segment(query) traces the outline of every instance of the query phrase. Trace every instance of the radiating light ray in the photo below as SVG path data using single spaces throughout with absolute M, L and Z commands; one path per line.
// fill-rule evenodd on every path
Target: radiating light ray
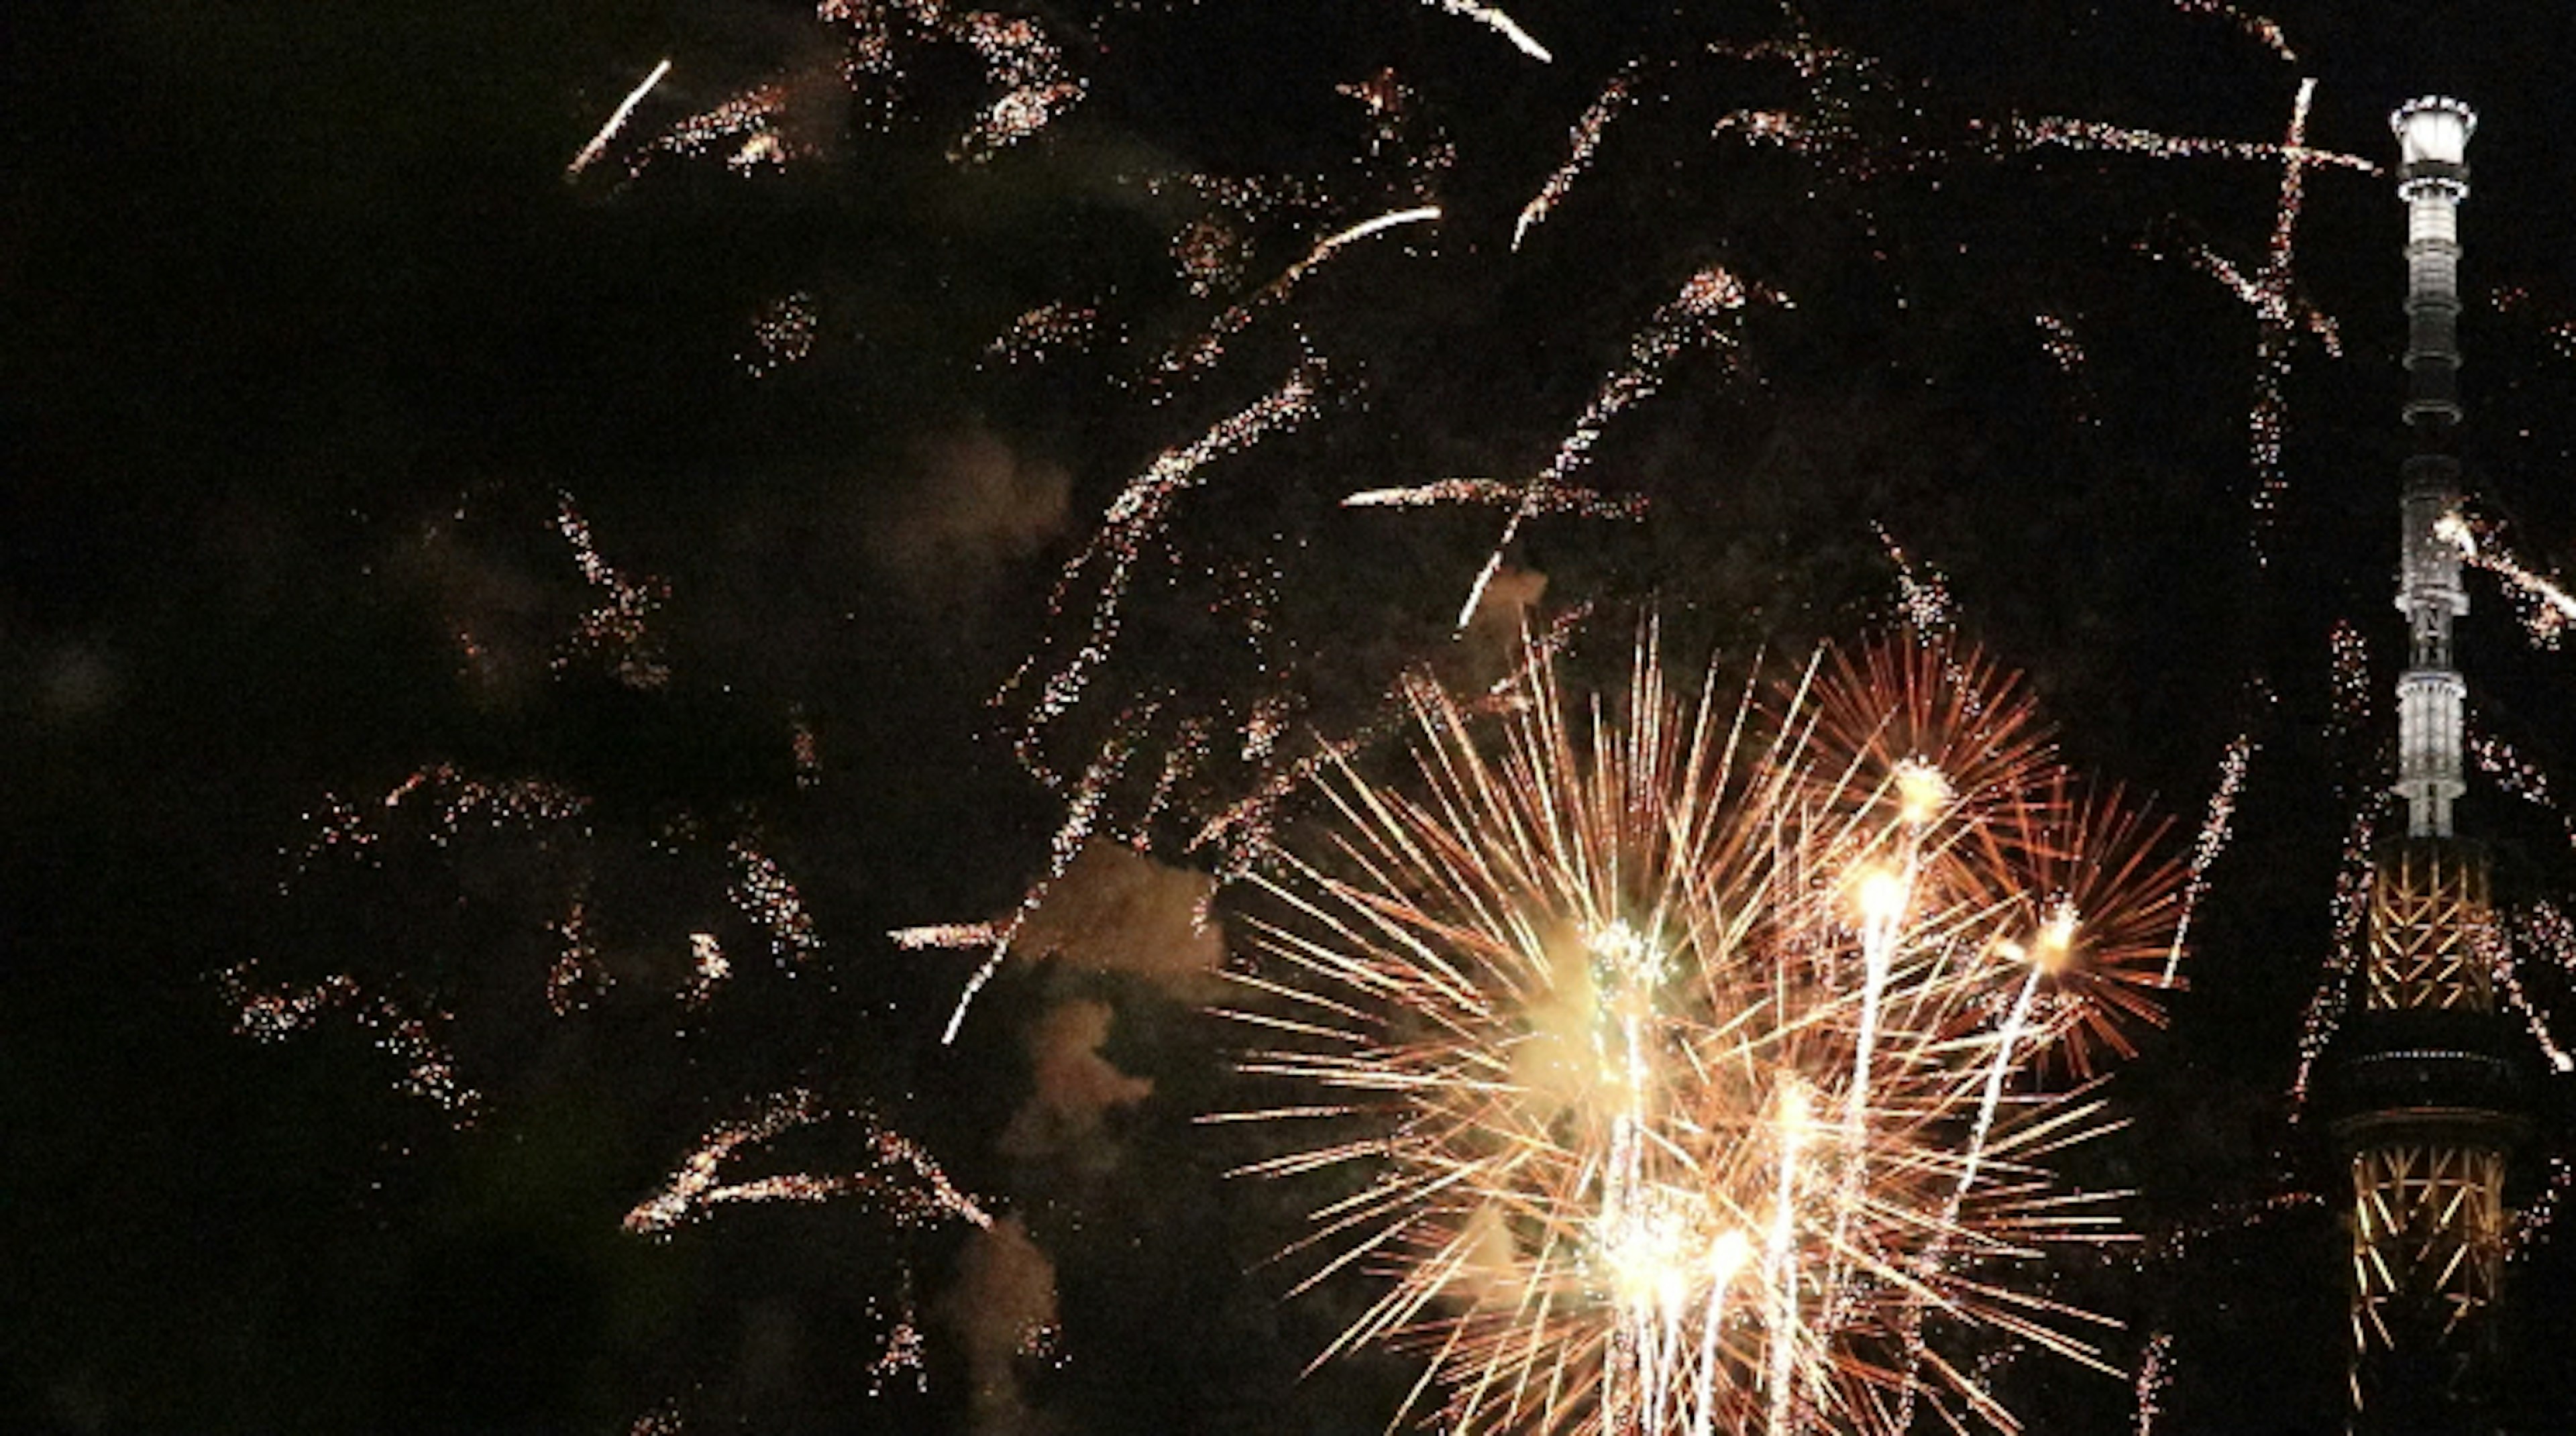
M 596 134 L 576 155 L 566 168 L 565 174 L 568 179 L 577 176 L 598 159 L 625 125 L 638 105 L 671 72 L 673 61 L 666 57 L 625 96 Z
M 1656 392 L 1670 363 L 1686 350 L 1703 343 L 1729 349 L 1738 341 L 1722 324 L 1754 301 L 1791 308 L 1791 300 L 1759 285 L 1750 285 L 1725 269 L 1712 267 L 1692 275 L 1675 299 L 1660 307 L 1645 329 L 1632 340 L 1627 364 L 1609 376 L 1548 464 L 1528 481 L 1496 542 L 1473 583 L 1452 627 L 1463 632 L 1524 523 L 1544 510 L 1565 483 L 1585 463 L 1609 421 Z
M 812 1092 L 798 1089 L 770 1098 L 751 1117 L 718 1125 L 708 1132 L 657 1192 L 637 1204 L 622 1220 L 626 1232 L 665 1238 L 678 1226 L 706 1217 L 715 1207 L 737 1203 L 791 1202 L 814 1203 L 855 1196 L 878 1208 L 899 1227 L 926 1227 L 957 1219 L 987 1229 L 994 1220 L 975 1199 L 955 1186 L 926 1150 L 864 1113 L 854 1114 L 866 1129 L 870 1167 L 849 1173 L 774 1175 L 730 1182 L 721 1179 L 722 1168 L 740 1153 L 797 1128 L 824 1122 L 834 1116 Z
M 2098 1198 L 2051 1187 L 2046 1157 L 2100 1125 L 2098 1102 L 2035 1090 L 2007 1105 L 1993 1073 L 2034 1070 L 2043 996 L 2104 1005 L 2113 989 L 2086 982 L 2166 952 L 2178 869 L 2139 859 L 2150 832 L 2104 805 L 2069 807 L 2025 708 L 1979 659 L 1912 642 L 1880 644 L 1764 700 L 1668 697 L 1648 633 L 1621 703 L 1569 704 L 1544 662 L 1489 741 L 1467 703 L 1429 683 L 1411 687 L 1417 772 L 1387 787 L 1334 763 L 1317 776 L 1330 827 L 1257 867 L 1243 1021 L 1255 1037 L 1242 1069 L 1305 1094 L 1235 1115 L 1316 1134 L 1248 1172 L 1283 1177 L 1359 1164 L 1377 1180 L 1315 1213 L 1316 1281 L 1365 1268 L 1388 1282 L 1326 1355 L 1380 1343 L 1430 1354 L 1443 1428 L 1458 1432 L 1695 1432 L 1866 1424 L 1902 1354 L 1903 1312 L 1924 1307 L 2097 1364 L 2068 1307 L 2001 1283 L 2001 1272 L 2056 1242 L 2101 1239 Z M 1949 1420 L 2002 1414 L 1979 1379 L 1930 1345 L 1921 1357 L 1923 1398 Z M 1995 939 L 2018 931 L 2055 946 L 2033 960 L 1999 960 Z M 2044 1026 L 2071 1037 L 2093 1020 L 2069 1010 Z M 2106 1024 L 2147 1011 L 2103 1005 Z M 2030 861 L 2026 882 L 1995 868 Z

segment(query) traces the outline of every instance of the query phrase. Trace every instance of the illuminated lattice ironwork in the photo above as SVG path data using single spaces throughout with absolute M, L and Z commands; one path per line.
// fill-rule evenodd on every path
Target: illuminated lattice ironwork
M 2355 1198 L 2353 1331 L 2355 1358 L 2352 1392 L 2357 1406 L 2371 1406 L 2371 1372 L 2388 1353 L 2449 1355 L 2434 1366 L 2454 1383 L 2473 1368 L 2478 1351 L 2492 1339 L 2482 1316 L 2496 1303 L 2502 1273 L 2506 1156 L 2500 1148 L 2480 1144 L 2401 1141 L 2364 1147 L 2351 1158 Z
M 2372 880 L 2365 1006 L 2370 1011 L 2433 1010 L 2493 1012 L 2492 976 L 2477 939 L 2490 920 L 2487 869 L 2480 849 L 2438 839 L 2407 839 L 2383 849 Z

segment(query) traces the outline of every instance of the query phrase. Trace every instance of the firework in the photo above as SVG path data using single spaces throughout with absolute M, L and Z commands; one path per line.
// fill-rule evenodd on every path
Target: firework
M 878 1205 L 898 1226 L 925 1227 L 955 1218 L 983 1229 L 994 1220 L 975 1199 L 956 1187 L 929 1154 L 906 1137 L 861 1114 L 868 1131 L 869 1169 L 846 1174 L 785 1174 L 734 1182 L 720 1181 L 720 1169 L 739 1152 L 793 1130 L 825 1121 L 832 1115 L 811 1092 L 799 1090 L 774 1096 L 750 1118 L 721 1124 L 707 1134 L 660 1189 L 625 1215 L 623 1226 L 630 1233 L 660 1237 L 720 1204 L 786 1201 L 812 1203 L 853 1195 Z
M 1516 221 L 1510 246 L 1518 251 L 1531 229 L 1545 220 L 1571 189 L 1576 179 L 1591 162 L 1609 122 L 1630 103 L 1636 65 L 1635 61 L 1607 83 L 1598 98 L 1586 109 L 1571 128 L 1569 156 L 1546 180 L 1539 191 L 1524 207 Z
M 1334 816 L 1330 832 L 1260 868 L 1237 1019 L 1261 1036 L 1243 1070 L 1282 1089 L 1278 1103 L 1231 1115 L 1317 1135 L 1243 1170 L 1280 1178 L 1358 1166 L 1375 1179 L 1316 1213 L 1317 1281 L 1354 1268 L 1383 1275 L 1386 1287 L 1325 1355 L 1376 1343 L 1429 1352 L 1449 1432 L 1895 1431 L 1918 1398 L 1955 1423 L 1971 1412 L 2008 1422 L 1968 1363 L 1924 1334 L 1927 1313 L 2102 1364 L 2070 1327 L 2083 1316 L 2002 1279 L 2048 1243 L 2106 1236 L 2099 1198 L 2056 1188 L 2041 1159 L 2100 1126 L 2097 1105 L 2042 1080 L 2043 1055 L 2081 1072 L 2152 1006 L 2176 905 L 2176 869 L 2143 856 L 2154 831 L 2107 800 L 2074 801 L 2016 684 L 1974 656 L 1909 640 L 1822 660 L 1777 701 L 1669 694 L 1648 632 L 1621 701 L 1571 705 L 1544 658 L 1490 742 L 1467 704 L 1428 683 L 1413 687 L 1417 772 L 1390 786 L 1333 763 L 1318 781 Z
M 672 61 L 666 57 L 637 85 L 623 99 L 600 129 L 567 166 L 565 173 L 568 179 L 577 176 L 604 153 L 607 146 L 622 129 L 643 99 L 672 70 Z
M 2568 623 L 2576 620 L 2576 598 L 2555 582 L 2524 565 L 2506 548 L 2492 526 L 2479 524 L 2460 514 L 2447 515 L 2436 523 L 2435 533 L 2457 547 L 2464 561 L 2505 581 L 2521 609 L 2522 623 L 2535 647 L 2556 648 Z
M 647 627 L 647 620 L 669 597 L 668 585 L 657 577 L 631 578 L 609 563 L 599 552 L 589 524 L 569 492 L 559 493 L 556 527 L 572 548 L 583 576 L 603 595 L 602 603 L 581 617 L 567 652 L 558 655 L 553 664 L 558 673 L 569 667 L 575 654 L 602 657 L 619 681 L 636 690 L 666 688 L 672 673 L 660 656 L 659 644 Z
M 1667 367 L 1683 352 L 1700 343 L 1731 349 L 1736 340 L 1726 323 L 1755 301 L 1786 307 L 1791 301 L 1776 292 L 1743 281 L 1727 270 L 1712 267 L 1694 273 L 1673 300 L 1658 309 L 1650 324 L 1632 341 L 1627 363 L 1608 377 L 1547 466 L 1527 482 L 1455 619 L 1455 629 L 1464 630 L 1525 521 L 1551 508 L 1580 507 L 1582 500 L 1565 496 L 1565 481 L 1586 464 L 1610 419 L 1657 392 Z

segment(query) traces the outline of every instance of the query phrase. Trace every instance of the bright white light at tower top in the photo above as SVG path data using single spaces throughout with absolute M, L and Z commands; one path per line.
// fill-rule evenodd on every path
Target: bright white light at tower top
M 2409 165 L 2426 162 L 2456 165 L 2465 163 L 2465 148 L 2477 125 L 2475 112 L 2462 101 L 2441 97 L 2425 97 L 2408 102 L 2391 115 L 2390 125 L 2400 139 L 2403 161 Z

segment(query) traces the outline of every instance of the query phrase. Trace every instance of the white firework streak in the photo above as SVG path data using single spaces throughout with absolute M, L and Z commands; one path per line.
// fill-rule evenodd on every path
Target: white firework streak
M 1552 55 L 1507 14 L 1498 9 L 1468 0 L 1424 0 L 1444 12 L 1474 21 L 1500 33 L 1525 54 L 1543 63 L 1552 62 Z
M 989 940 L 988 955 L 966 982 L 941 1036 L 942 1045 L 952 1045 L 974 1000 L 1001 968 L 1020 932 L 1073 862 L 1096 825 L 1110 785 L 1120 776 L 1135 746 L 1126 724 L 1110 736 L 1068 798 L 1066 814 L 1051 842 L 1049 869 L 1030 886 L 1010 916 L 993 923 L 899 930 L 893 935 L 899 944 L 911 947 L 984 945 Z M 939 940 L 948 936 L 968 939 L 962 943 Z
M 1633 61 L 1609 81 L 1600 95 L 1576 121 L 1570 132 L 1571 145 L 1567 159 L 1555 170 L 1518 215 L 1510 247 L 1517 252 L 1530 229 L 1543 222 L 1593 160 L 1608 122 L 1629 103 L 1638 62 Z
M 2231 838 L 2233 819 L 2257 745 L 2250 732 L 2244 732 L 2230 742 L 2220 764 L 2218 777 L 2189 861 L 2174 942 L 2163 972 L 2169 984 L 2174 978 L 2197 906 L 2208 889 L 2208 872 Z
M 1646 512 L 1645 500 L 1637 497 L 1611 497 L 1587 488 L 1572 486 L 1552 487 L 1534 497 L 1524 485 L 1490 479 L 1461 477 L 1441 480 L 1426 484 L 1366 490 L 1352 494 L 1341 500 L 1342 507 L 1425 507 L 1449 504 L 1479 504 L 1510 508 L 1533 504 L 1535 512 L 1602 518 L 1636 518 Z
M 707 1134 L 657 1192 L 630 1210 L 621 1223 L 629 1233 L 658 1237 L 722 1204 L 782 1201 L 820 1202 L 851 1194 L 870 1199 L 902 1227 L 925 1227 L 951 1218 L 989 1229 L 993 1219 L 973 1197 L 956 1187 L 930 1155 L 915 1143 L 862 1112 L 875 1169 L 844 1174 L 785 1174 L 731 1183 L 719 1181 L 719 1168 L 738 1151 L 831 1116 L 810 1091 L 794 1090 L 770 1099 L 753 1118 L 720 1124 Z
M 1165 376 L 1178 375 L 1213 363 L 1222 353 L 1225 340 L 1246 328 L 1260 311 L 1278 303 L 1308 274 L 1345 247 L 1361 239 L 1403 225 L 1438 220 L 1442 214 L 1440 206 L 1428 205 L 1387 213 L 1359 223 L 1328 236 L 1250 298 L 1226 309 L 1188 347 L 1170 351 L 1159 361 L 1158 370 Z
M 1563 482 L 1587 461 L 1609 420 L 1657 391 L 1666 365 L 1696 342 L 1707 342 L 1731 347 L 1736 340 L 1716 326 L 1722 317 L 1741 310 L 1755 298 L 1787 306 L 1787 297 L 1747 284 L 1723 269 L 1711 268 L 1694 274 L 1675 299 L 1663 306 L 1631 344 L 1629 364 L 1609 377 L 1547 466 L 1529 480 L 1458 613 L 1453 631 L 1463 632 L 1526 519 L 1545 511 L 1563 489 Z
M 672 70 L 673 62 L 666 57 L 637 85 L 628 93 L 596 134 L 577 154 L 564 171 L 567 178 L 577 176 L 598 159 L 631 117 L 633 112 L 645 97 Z

